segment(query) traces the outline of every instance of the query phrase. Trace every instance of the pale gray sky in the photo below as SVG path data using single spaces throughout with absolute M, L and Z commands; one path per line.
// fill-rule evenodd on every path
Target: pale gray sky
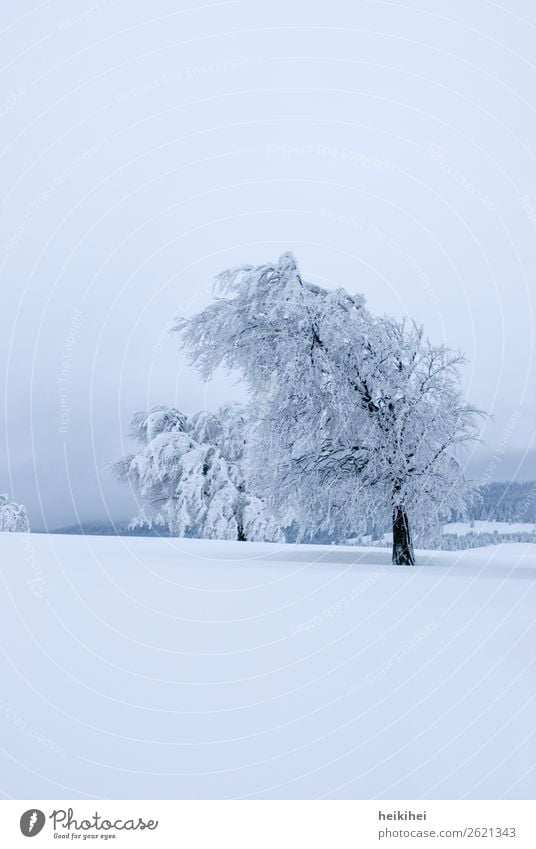
M 122 452 L 131 411 L 156 403 L 173 403 L 187 411 L 214 406 L 241 391 L 228 377 L 204 387 L 186 366 L 165 326 L 176 311 L 192 312 L 208 302 L 212 275 L 231 264 L 262 262 L 292 249 L 308 279 L 365 293 L 372 310 L 416 317 L 432 338 L 463 349 L 470 360 L 464 379 L 468 397 L 494 415 L 468 465 L 472 474 L 497 479 L 535 477 L 534 282 L 536 263 L 536 11 L 528 0 L 436 3 L 419 0 L 410 6 L 392 2 L 253 2 L 179 3 L 168 0 L 95 0 L 91 2 L 4 0 L 0 14 L 1 285 L 0 348 L 4 410 L 1 427 L 0 488 L 27 504 L 34 527 L 133 512 L 129 494 L 102 469 Z

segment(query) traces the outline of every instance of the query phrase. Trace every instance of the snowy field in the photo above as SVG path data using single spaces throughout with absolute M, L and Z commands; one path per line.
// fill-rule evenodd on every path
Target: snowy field
M 27 798 L 463 798 L 534 798 L 536 791 L 536 545 L 510 544 L 460 552 L 420 552 L 418 567 L 391 567 L 388 550 L 166 539 L 1 534 L 0 538 L 1 606 L 0 790 L 4 797 Z

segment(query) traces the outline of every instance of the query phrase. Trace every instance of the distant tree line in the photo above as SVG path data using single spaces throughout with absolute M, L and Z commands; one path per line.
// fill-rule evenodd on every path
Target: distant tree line
M 481 520 L 511 522 L 536 523 L 536 480 L 523 482 L 491 482 L 479 488 L 479 499 L 472 503 L 467 510 L 467 517 L 471 520 Z

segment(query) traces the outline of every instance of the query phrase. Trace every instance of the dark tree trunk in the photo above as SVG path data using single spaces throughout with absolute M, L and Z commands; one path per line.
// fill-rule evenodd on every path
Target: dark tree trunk
M 395 506 L 393 510 L 393 538 L 392 561 L 393 565 L 415 565 L 415 560 L 409 525 L 408 517 L 406 512 L 401 506 Z
M 237 541 L 247 541 L 243 528 L 241 524 L 238 525 Z

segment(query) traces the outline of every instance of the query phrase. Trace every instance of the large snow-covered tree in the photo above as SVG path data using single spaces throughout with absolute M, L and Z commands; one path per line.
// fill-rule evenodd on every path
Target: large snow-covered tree
M 277 263 L 231 269 L 216 277 L 216 300 L 191 319 L 178 319 L 175 328 L 205 380 L 221 363 L 240 372 L 247 382 L 256 419 L 253 434 L 249 473 L 259 490 L 267 495 L 282 524 L 298 523 L 302 536 L 322 529 L 343 534 L 356 531 L 370 517 L 390 511 L 393 530 L 393 563 L 408 564 L 415 562 L 408 517 L 417 529 L 424 529 L 455 509 L 462 512 L 473 491 L 464 477 L 456 449 L 477 436 L 475 410 L 464 402 L 458 387 L 458 367 L 464 359 L 444 346 L 432 346 L 413 324 L 370 315 L 362 295 L 351 295 L 342 289 L 328 290 L 303 281 L 293 255 L 284 253 Z
M 443 346 L 433 346 L 424 338 L 422 329 L 393 319 L 374 319 L 362 353 L 362 361 L 351 374 L 353 386 L 341 379 L 336 433 L 330 432 L 313 445 L 293 445 L 293 465 L 302 480 L 302 487 L 336 487 L 347 513 L 356 477 L 361 489 L 370 494 L 365 502 L 369 515 L 388 509 L 392 514 L 393 562 L 397 564 L 411 564 L 415 562 L 409 516 L 415 531 L 423 532 L 449 518 L 454 510 L 463 514 L 474 496 L 474 489 L 464 476 L 458 449 L 477 437 L 476 417 L 479 411 L 465 403 L 458 386 L 458 368 L 463 362 L 463 356 Z M 355 417 L 351 411 L 356 404 L 360 409 Z
M 222 539 L 283 541 L 283 533 L 263 502 L 247 490 L 243 467 L 248 422 L 243 408 L 238 405 L 226 405 L 216 414 L 201 412 L 188 416 L 173 408 L 155 407 L 147 412 L 135 413 L 131 423 L 131 434 L 141 444 L 141 450 L 116 462 L 113 468 L 119 479 L 131 485 L 139 506 L 139 513 L 132 523 L 138 526 L 165 526 L 172 535 Z
M 29 532 L 30 528 L 25 506 L 9 501 L 7 494 L 0 494 L 0 532 Z

